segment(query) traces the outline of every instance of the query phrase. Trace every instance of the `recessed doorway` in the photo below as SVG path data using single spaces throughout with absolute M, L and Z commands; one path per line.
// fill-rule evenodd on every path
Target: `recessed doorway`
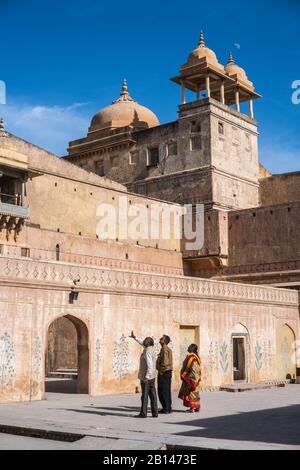
M 242 381 L 246 380 L 246 373 L 245 350 L 245 338 L 243 337 L 233 337 L 233 367 L 234 381 Z
M 48 329 L 47 345 L 45 357 L 45 388 L 46 392 L 61 393 L 70 393 L 89 394 L 89 358 L 88 335 L 88 329 L 84 322 L 71 315 L 67 315 L 58 318 L 51 323 Z
M 249 382 L 249 376 L 248 369 L 249 365 L 248 363 L 249 353 L 248 349 L 249 347 L 249 336 L 247 328 L 241 324 L 236 324 L 232 331 L 232 357 L 233 379 L 234 382 Z

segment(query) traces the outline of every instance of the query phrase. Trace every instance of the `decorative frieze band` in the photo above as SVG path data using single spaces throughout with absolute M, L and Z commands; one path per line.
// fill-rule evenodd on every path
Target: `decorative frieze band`
M 41 261 L 29 259 L 21 259 L 0 257 L 0 281 L 25 281 L 43 285 L 57 283 L 60 287 L 70 283 L 72 287 L 74 279 L 80 279 L 80 287 L 88 288 L 145 292 L 192 297 L 219 299 L 230 299 L 244 301 L 277 303 L 298 305 L 298 292 L 285 289 L 258 286 L 186 277 L 127 271 L 100 267 L 83 266 L 72 264 L 49 261 Z

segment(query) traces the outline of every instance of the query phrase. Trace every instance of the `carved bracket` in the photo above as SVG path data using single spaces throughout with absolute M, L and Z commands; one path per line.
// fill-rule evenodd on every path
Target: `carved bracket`
M 8 242 L 12 231 L 14 231 L 14 240 L 17 241 L 17 239 L 24 225 L 25 221 L 25 219 L 18 217 L 10 215 L 3 214 L 1 215 L 0 213 L 0 233 L 4 230 L 6 230 L 6 238 Z

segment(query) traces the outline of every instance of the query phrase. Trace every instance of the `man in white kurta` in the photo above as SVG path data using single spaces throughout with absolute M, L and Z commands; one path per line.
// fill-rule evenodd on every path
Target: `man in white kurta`
M 137 417 L 143 418 L 147 418 L 148 400 L 150 398 L 152 417 L 158 417 L 157 396 L 155 385 L 156 373 L 156 354 L 154 350 L 154 342 L 152 337 L 148 337 L 143 340 L 135 336 L 133 331 L 130 336 L 141 345 L 144 347 L 143 352 L 140 358 L 140 362 L 138 378 L 140 379 L 142 391 L 141 404 L 141 409 L 140 413 Z

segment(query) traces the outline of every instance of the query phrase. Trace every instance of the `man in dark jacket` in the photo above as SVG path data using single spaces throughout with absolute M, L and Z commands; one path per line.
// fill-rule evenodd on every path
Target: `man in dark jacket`
M 160 410 L 160 413 L 168 414 L 172 412 L 171 382 L 172 380 L 173 363 L 172 350 L 167 346 L 171 342 L 169 335 L 163 335 L 159 342 L 160 342 L 161 348 L 159 355 L 156 362 L 156 366 L 158 373 L 158 395 L 162 406 L 162 410 Z

